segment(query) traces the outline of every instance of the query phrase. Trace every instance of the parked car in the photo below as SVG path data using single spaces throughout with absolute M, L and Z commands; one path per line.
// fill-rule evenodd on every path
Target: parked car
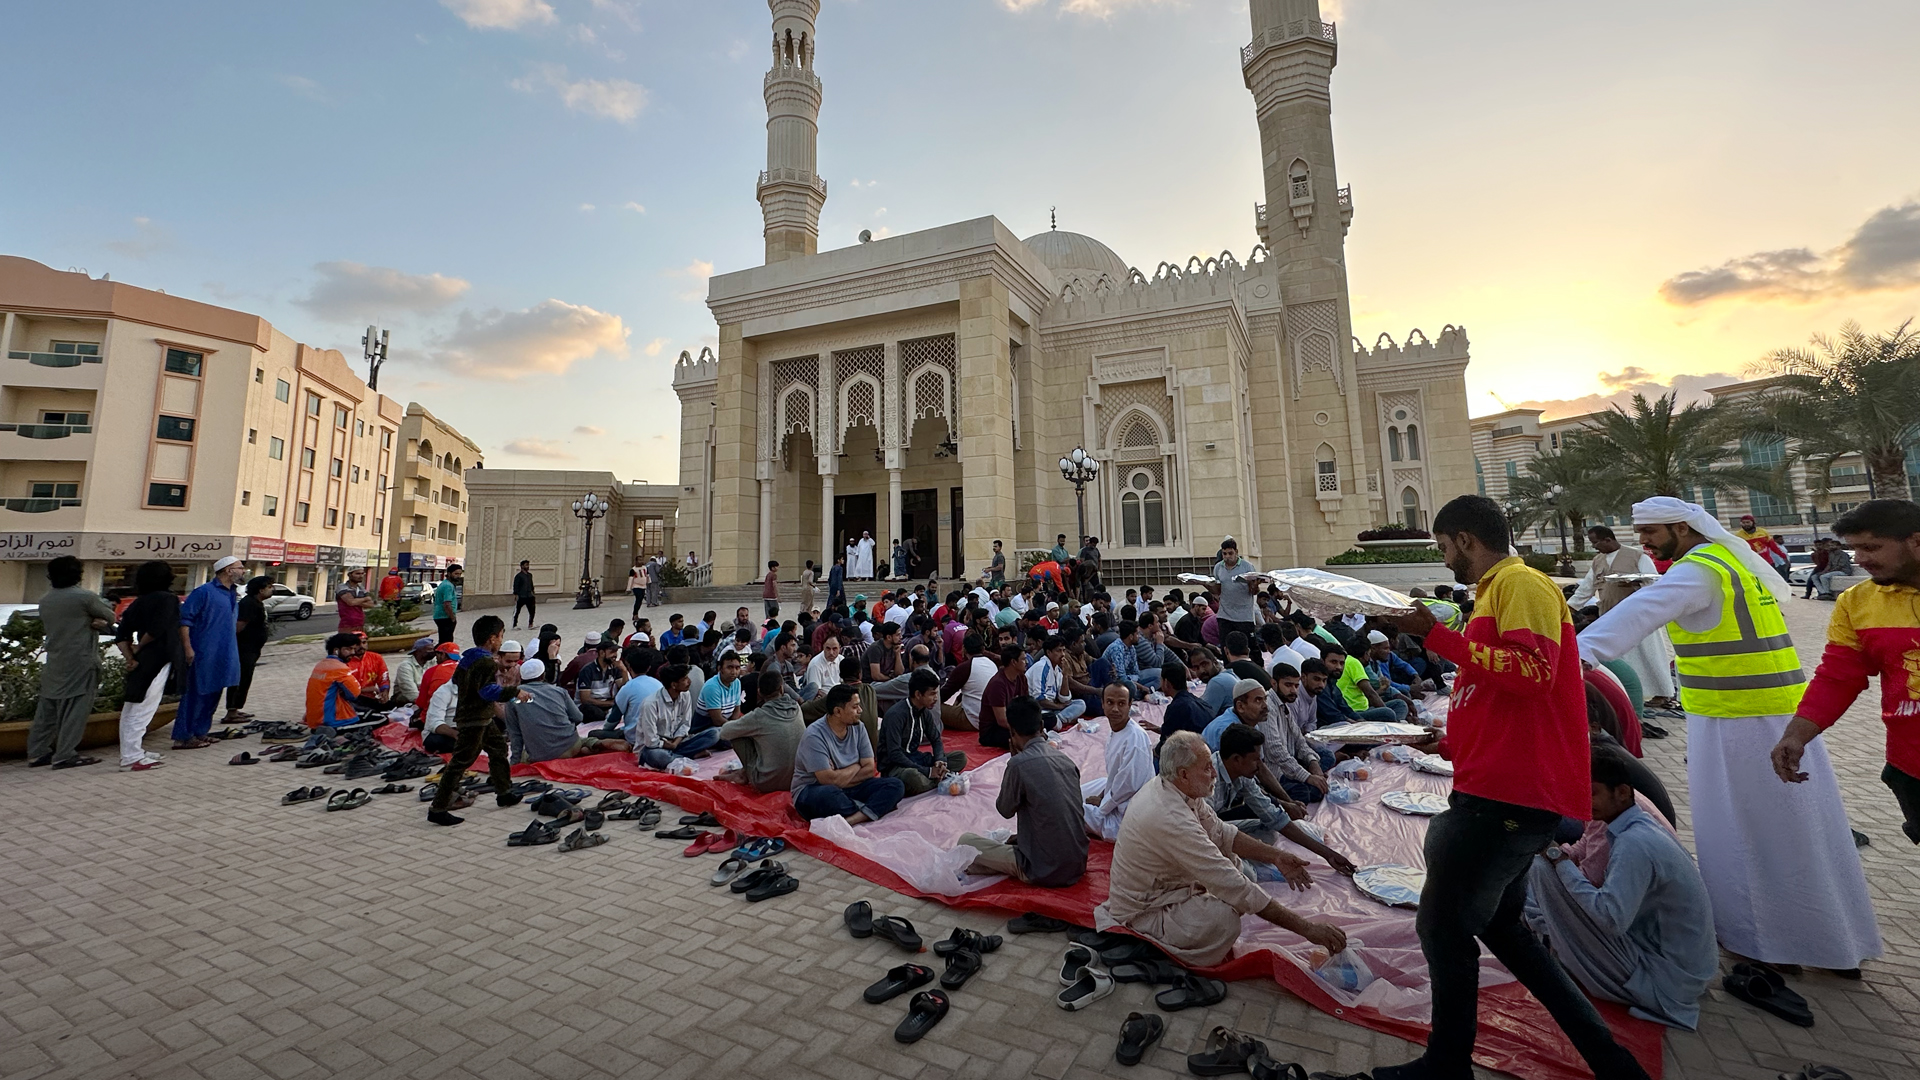
M 315 601 L 313 597 L 295 592 L 283 584 L 275 584 L 269 596 L 265 598 L 264 604 L 269 620 L 289 616 L 297 620 L 305 620 L 311 617 L 315 606 Z
M 1788 579 L 1792 585 L 1804 587 L 1807 583 L 1813 571 L 1813 561 L 1811 552 L 1789 553 L 1790 570 Z
M 400 603 L 410 603 L 425 604 L 429 599 L 434 586 L 430 583 L 418 582 L 403 584 L 398 599 Z

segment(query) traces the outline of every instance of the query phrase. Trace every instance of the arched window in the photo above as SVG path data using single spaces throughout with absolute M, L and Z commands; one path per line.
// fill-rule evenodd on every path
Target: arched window
M 1421 460 L 1421 450 L 1417 425 L 1409 424 L 1406 431 L 1407 456 L 1409 460 Z
M 1419 495 L 1411 486 L 1404 489 L 1401 497 L 1402 509 L 1402 523 L 1405 528 L 1412 529 L 1422 528 L 1422 516 Z
M 1121 515 L 1122 547 L 1163 546 L 1168 542 L 1165 521 L 1165 500 L 1155 476 L 1146 469 L 1138 469 L 1128 476 L 1121 498 Z
M 1403 460 L 1401 435 L 1398 427 L 1388 427 L 1389 461 L 1398 462 Z
M 1339 495 L 1342 489 L 1336 455 L 1330 444 L 1321 443 L 1316 452 L 1316 495 Z
M 1289 168 L 1289 201 L 1299 201 L 1310 200 L 1312 194 L 1308 166 L 1303 160 L 1296 159 Z

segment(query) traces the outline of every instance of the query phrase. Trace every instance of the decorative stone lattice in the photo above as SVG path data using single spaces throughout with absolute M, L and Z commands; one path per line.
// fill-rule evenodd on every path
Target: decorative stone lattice
M 846 432 L 861 425 L 878 427 L 879 414 L 877 384 L 864 379 L 857 379 L 846 383 L 846 400 L 842 429 L 843 441 Z
M 1299 399 L 1303 379 L 1309 371 L 1325 371 L 1333 377 L 1337 389 L 1344 393 L 1343 374 L 1335 348 L 1338 331 L 1338 311 L 1334 301 L 1317 301 L 1287 308 L 1287 328 L 1293 354 L 1293 397 Z
M 1163 378 L 1103 386 L 1100 390 L 1100 408 L 1106 446 L 1115 450 L 1131 449 L 1124 443 L 1123 429 L 1119 428 L 1120 419 L 1136 406 L 1145 410 L 1159 421 L 1159 432 L 1171 432 L 1173 428 L 1170 403 Z M 1157 454 L 1160 435 L 1149 428 L 1147 437 L 1153 441 L 1146 444 Z M 1124 432 L 1130 433 L 1134 430 L 1130 425 Z
M 957 355 L 955 335 L 945 334 L 900 342 L 898 346 L 901 373 L 912 389 L 910 393 L 900 395 L 902 432 L 898 442 L 904 446 L 909 442 L 914 421 L 936 415 L 946 418 L 950 435 L 958 430 L 959 408 L 957 397 Z
M 778 403 L 779 415 L 767 416 L 760 426 L 762 441 L 759 454 L 762 460 L 772 460 L 777 445 L 784 460 L 785 435 L 795 430 L 816 431 L 817 425 L 811 406 L 818 400 L 819 378 L 819 357 L 815 355 L 775 361 L 768 365 L 767 388 L 761 400 L 768 403 Z M 798 419 L 787 410 L 791 402 L 790 387 L 804 387 L 807 412 L 803 428 L 789 427 Z

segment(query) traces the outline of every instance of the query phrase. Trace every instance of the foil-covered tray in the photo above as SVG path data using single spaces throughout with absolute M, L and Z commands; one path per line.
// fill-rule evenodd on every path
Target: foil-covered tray
M 1446 797 L 1435 793 L 1400 790 L 1385 793 L 1381 797 L 1382 804 L 1402 814 L 1421 816 L 1433 816 L 1448 810 L 1448 801 Z
M 1436 775 L 1452 777 L 1455 773 L 1455 767 L 1453 763 L 1440 755 L 1436 754 L 1421 754 L 1412 763 L 1413 769 Z
M 1421 725 L 1379 721 L 1354 721 L 1320 727 L 1308 733 L 1309 739 L 1319 742 L 1376 745 L 1388 743 L 1418 743 L 1432 737 L 1431 730 Z
M 1354 883 L 1363 895 L 1389 906 L 1417 907 L 1426 877 L 1423 871 L 1399 864 L 1378 864 L 1360 867 L 1353 876 Z

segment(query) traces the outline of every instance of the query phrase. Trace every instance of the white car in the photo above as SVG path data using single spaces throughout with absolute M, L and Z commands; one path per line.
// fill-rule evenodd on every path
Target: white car
M 303 621 L 311 617 L 315 606 L 314 597 L 296 593 L 284 584 L 276 584 L 269 595 L 264 599 L 264 604 L 269 620 L 288 616 Z
M 1806 585 L 1813 571 L 1812 553 L 1789 553 L 1790 568 L 1788 579 L 1792 585 L 1802 587 Z

